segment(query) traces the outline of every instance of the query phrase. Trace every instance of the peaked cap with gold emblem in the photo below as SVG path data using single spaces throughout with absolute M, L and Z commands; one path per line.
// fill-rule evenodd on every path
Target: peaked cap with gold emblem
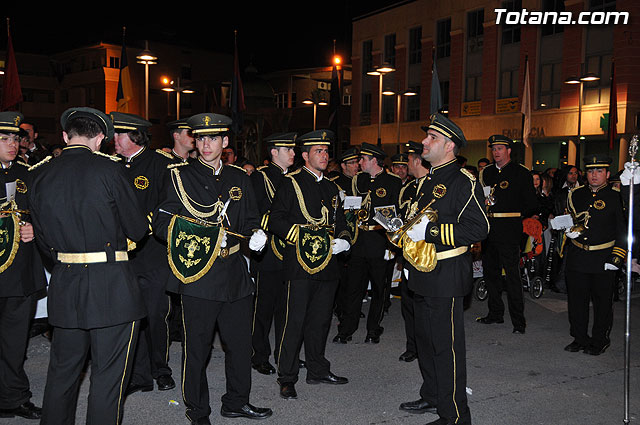
M 442 134 L 452 140 L 458 147 L 462 148 L 467 145 L 467 141 L 461 129 L 452 121 L 443 115 L 438 113 L 430 115 L 430 122 L 426 125 L 421 127 L 423 131 L 427 132 L 430 129 L 434 130 Z
M 187 119 L 187 124 L 191 129 L 194 136 L 195 137 L 202 135 L 223 135 L 229 131 L 233 121 L 228 116 L 212 113 L 202 113 L 193 116 Z
M 599 168 L 609 168 L 612 163 L 612 159 L 608 156 L 604 154 L 597 154 L 595 155 L 589 155 L 584 157 L 583 160 L 586 169 Z
M 361 144 L 360 153 L 362 155 L 368 155 L 382 160 L 386 158 L 386 154 L 382 149 L 375 145 L 364 142 Z
M 7 111 L 3 112 L 0 112 L 0 133 L 9 134 L 18 134 L 20 131 L 20 127 L 19 127 L 23 120 L 23 115 L 18 112 L 12 111 Z
M 488 146 L 491 147 L 495 145 L 504 145 L 508 147 L 509 148 L 513 148 L 514 143 L 512 139 L 506 136 L 502 135 L 493 135 L 488 138 Z
M 268 148 L 283 147 L 295 147 L 296 139 L 298 134 L 294 132 L 290 132 L 288 133 L 280 133 L 274 134 L 264 139 L 264 141 L 267 145 Z
M 152 126 L 151 122 L 150 122 L 139 116 L 133 114 L 118 112 L 114 112 L 109 113 L 112 119 L 114 124 L 114 128 L 115 132 L 120 133 L 125 133 L 131 131 L 146 131 Z
M 304 134 L 298 138 L 301 146 L 326 145 L 331 145 L 335 135 L 331 130 L 324 129 L 320 129 Z

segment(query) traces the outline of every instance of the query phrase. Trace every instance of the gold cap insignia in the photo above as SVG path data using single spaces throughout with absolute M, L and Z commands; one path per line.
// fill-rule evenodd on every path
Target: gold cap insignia
M 19 126 L 20 122 L 20 116 L 16 116 L 14 119 L 14 124 L 17 126 Z
M 203 121 L 205 125 L 205 126 L 209 126 L 211 121 L 211 117 L 209 116 L 205 116 L 203 119 Z

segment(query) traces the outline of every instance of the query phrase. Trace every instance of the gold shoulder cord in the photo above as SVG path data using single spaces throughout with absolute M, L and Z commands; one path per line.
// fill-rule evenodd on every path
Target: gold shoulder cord
M 361 209 L 369 211 L 371 200 L 371 194 L 370 190 L 369 190 L 364 197 L 361 204 Z M 352 180 L 352 192 L 355 196 L 359 195 L 361 196 L 364 194 L 358 190 L 357 185 L 357 179 L 361 172 L 360 171 Z
M 318 219 L 314 218 L 309 214 L 305 204 L 304 197 L 301 189 L 298 184 L 292 176 L 291 180 L 296 194 L 300 209 L 303 215 L 308 222 L 308 224 L 319 225 L 329 224 L 328 221 L 328 209 L 323 204 L 321 211 L 322 217 Z
M 587 225 L 589 220 L 589 210 L 578 213 L 575 208 L 572 201 L 572 197 L 573 191 L 577 189 L 582 186 L 579 186 L 569 191 L 567 197 L 569 212 L 572 216 L 574 221 L 575 222 L 579 220 L 585 220 L 585 225 Z
M 195 217 L 203 219 L 208 218 L 220 212 L 224 208 L 224 204 L 219 200 L 210 205 L 206 205 L 200 204 L 191 198 L 189 196 L 184 188 L 178 167 L 171 170 L 172 176 L 172 182 L 175 190 L 181 202 L 189 212 Z M 194 204 L 204 209 L 213 209 L 207 213 L 199 211 L 192 205 Z
M 257 170 L 263 175 L 265 188 L 270 202 L 271 201 L 272 201 L 274 197 L 275 193 L 275 188 L 273 184 L 264 171 L 260 170 Z

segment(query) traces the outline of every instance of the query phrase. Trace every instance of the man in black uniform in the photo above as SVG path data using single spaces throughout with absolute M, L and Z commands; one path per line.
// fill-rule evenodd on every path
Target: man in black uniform
M 489 230 L 489 226 L 482 203 L 482 191 L 472 174 L 458 166 L 456 159 L 457 151 L 466 145 L 466 139 L 458 126 L 447 118 L 439 114 L 433 114 L 429 125 L 422 128 L 428 134 L 422 142 L 423 148 L 422 158 L 430 162 L 431 168 L 429 175 L 419 180 L 416 190 L 417 197 L 410 200 L 409 210 L 417 222 L 408 231 L 402 240 L 403 254 L 406 260 L 404 274 L 414 295 L 415 333 L 419 364 L 423 379 L 419 400 L 400 404 L 400 409 L 411 413 L 437 412 L 440 418 L 428 424 L 433 425 L 471 425 L 471 419 L 466 396 L 466 356 L 463 311 L 463 298 L 471 289 L 473 280 L 469 245 L 485 238 Z M 437 211 L 437 216 L 419 213 L 427 206 Z
M 193 133 L 200 156 L 190 164 L 184 163 L 171 165 L 171 183 L 167 185 L 167 197 L 154 212 L 153 229 L 156 235 L 168 235 L 169 262 L 172 272 L 167 285 L 168 290 L 181 296 L 184 329 L 183 340 L 183 365 L 182 388 L 187 418 L 194 424 L 210 424 L 209 388 L 207 383 L 206 368 L 217 324 L 222 342 L 226 347 L 225 370 L 227 393 L 222 396 L 221 416 L 230 418 L 241 417 L 260 419 L 271 416 L 271 409 L 255 407 L 248 403 L 251 386 L 251 323 L 254 286 L 240 250 L 239 238 L 246 238 L 253 232 L 249 245 L 252 250 L 261 250 L 264 246 L 268 237 L 259 228 L 259 219 L 254 192 L 249 178 L 244 170 L 231 164 L 223 165 L 221 161 L 222 149 L 228 145 L 231 119 L 223 115 L 204 113 L 190 117 L 187 122 Z
M 408 171 L 408 157 L 407 153 L 399 153 L 391 156 L 391 171 L 401 179 L 403 186 L 409 181 L 411 177 Z
M 479 177 L 480 183 L 489 193 L 487 197 L 488 213 L 491 228 L 488 239 L 483 246 L 483 273 L 487 283 L 489 312 L 487 316 L 476 318 L 480 324 L 504 323 L 504 304 L 502 298 L 503 287 L 507 293 L 508 305 L 514 333 L 524 334 L 526 326 L 524 310 L 523 290 L 518 267 L 523 229 L 521 220 L 537 212 L 538 203 L 530 172 L 526 167 L 511 160 L 512 140 L 502 135 L 494 135 L 489 138 L 489 144 L 495 161 L 483 169 Z M 503 285 L 501 269 L 505 270 L 505 280 Z
M 358 328 L 363 298 L 370 278 L 372 283 L 371 302 L 367 318 L 367 328 L 366 343 L 379 343 L 383 329 L 380 325 L 383 315 L 385 288 L 385 276 L 386 262 L 390 257 L 385 231 L 373 218 L 376 212 L 393 216 L 398 213 L 398 197 L 402 184 L 400 178 L 385 171 L 383 167 L 386 154 L 379 147 L 363 142 L 360 152 L 360 164 L 362 171 L 353 178 L 352 189 L 353 196 L 362 196 L 362 205 L 358 227 L 359 235 L 351 251 L 348 268 L 348 284 L 345 291 L 346 297 L 343 314 L 338 327 L 338 333 L 332 340 L 337 343 L 347 343 Z
M 408 174 L 414 178 L 400 190 L 399 203 L 400 215 L 404 221 L 415 215 L 415 211 L 411 211 L 411 207 L 418 198 L 417 190 L 419 185 L 424 184 L 424 180 L 428 174 L 429 170 L 429 163 L 422 158 L 423 144 L 414 141 L 410 141 L 406 143 L 407 151 L 407 160 Z M 417 357 L 417 350 L 415 340 L 415 324 L 413 308 L 413 291 L 409 290 L 406 277 L 402 273 L 400 285 L 401 305 L 401 312 L 405 323 L 406 345 L 406 350 L 400 356 L 398 360 L 408 362 L 414 361 Z M 404 258 L 400 258 L 401 264 L 404 264 Z
M 171 153 L 176 162 L 186 162 L 192 159 L 191 154 L 195 148 L 195 142 L 190 129 L 187 124 L 185 119 L 180 119 L 168 123 L 169 130 L 171 139 L 174 143 Z
M 325 348 L 331 321 L 333 304 L 339 277 L 337 254 L 348 250 L 350 246 L 345 238 L 347 234 L 338 187 L 323 176 L 328 164 L 328 147 L 334 135 L 328 130 L 318 130 L 299 137 L 304 167 L 288 175 L 276 192 L 269 219 L 269 230 L 287 242 L 283 257 L 284 277 L 286 284 L 286 320 L 284 329 L 278 337 L 278 380 L 280 387 L 280 396 L 287 399 L 297 399 L 295 384 L 298 379 L 299 365 L 298 358 L 302 342 L 304 341 L 307 371 L 306 382 L 310 384 L 347 384 L 347 378 L 336 376 L 330 371 L 330 363 L 325 356 Z
M 567 204 L 570 213 L 574 219 L 574 226 L 565 232 L 570 241 L 566 255 L 566 275 L 570 334 L 575 340 L 564 348 L 573 353 L 582 350 L 587 354 L 598 355 L 604 352 L 610 345 L 609 335 L 613 318 L 613 299 L 616 271 L 623 266 L 626 255 L 626 223 L 619 191 L 612 188 L 607 182 L 611 159 L 605 155 L 592 155 L 584 158 L 588 185 L 576 187 L 569 192 Z M 589 302 L 593 302 L 594 317 L 591 338 L 588 334 L 589 314 Z
M 269 342 L 269 335 L 272 321 L 275 322 L 276 347 L 278 346 L 277 335 L 279 335 L 284 325 L 284 285 L 282 260 L 285 242 L 276 236 L 270 234 L 267 246 L 263 252 L 252 254 L 252 267 L 256 284 L 255 302 L 252 332 L 252 344 L 253 348 L 252 367 L 261 374 L 269 375 L 276 372 L 275 368 L 269 361 L 271 346 Z M 251 176 L 252 181 L 257 201 L 258 211 L 261 217 L 261 228 L 268 232 L 268 220 L 274 196 L 294 161 L 296 133 L 273 134 L 264 140 L 267 145 L 271 160 L 269 164 L 258 168 Z
M 149 226 L 149 232 L 130 253 L 130 263 L 138 280 L 145 304 L 147 317 L 141 321 L 140 332 L 130 383 L 126 391 L 127 396 L 138 391 L 152 391 L 154 378 L 159 390 L 168 390 L 175 387 L 171 369 L 168 364 L 169 338 L 168 317 L 170 313 L 170 299 L 166 291 L 166 283 L 170 272 L 166 256 L 167 248 L 165 243 L 154 235 Z M 164 196 L 168 175 L 167 167 L 172 161 L 169 154 L 160 150 L 154 151 L 149 148 L 150 138 L 148 133 L 151 123 L 136 115 L 117 112 L 111 112 L 115 130 L 114 141 L 115 151 L 123 160 L 125 172 L 142 208 L 140 212 L 148 218 L 150 225 L 153 212 Z
M 139 320 L 145 316 L 145 309 L 133 270 L 128 261 L 127 240 L 138 241 L 147 233 L 149 224 L 141 210 L 134 192 L 117 158 L 99 153 L 99 147 L 103 141 L 113 136 L 113 123 L 105 113 L 89 108 L 70 108 L 61 115 L 63 137 L 67 145 L 60 156 L 33 166 L 32 188 L 28 192 L 36 239 L 44 251 L 49 253 L 55 262 L 48 290 L 48 305 L 49 321 L 54 330 L 46 387 L 44 394 L 42 424 L 74 424 L 78 392 L 83 368 L 89 355 L 91 359 L 91 380 L 87 417 L 87 423 L 120 423 L 124 395 L 129 379 L 139 326 Z
M 0 381 L 0 417 L 5 418 L 19 416 L 29 419 L 40 419 L 42 410 L 30 401 L 31 395 L 28 377 L 23 369 L 29 337 L 29 327 L 37 294 L 45 285 L 44 269 L 33 239 L 33 228 L 18 211 L 14 213 L 0 213 L 0 303 Z M 0 112 L 0 211 L 16 210 L 29 211 L 27 193 L 30 188 L 30 181 L 26 164 L 16 161 L 19 147 L 18 134 L 22 115 L 16 112 Z
M 357 148 L 351 148 L 344 151 L 343 152 L 340 158 L 340 166 L 342 171 L 336 176 L 331 178 L 330 180 L 337 184 L 341 190 L 345 191 L 346 195 L 351 195 L 352 178 L 359 172 L 359 154 Z

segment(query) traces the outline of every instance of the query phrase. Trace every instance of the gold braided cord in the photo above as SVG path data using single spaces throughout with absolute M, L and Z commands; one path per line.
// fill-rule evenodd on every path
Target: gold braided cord
M 263 176 L 264 181 L 265 189 L 267 193 L 269 201 L 272 201 L 274 197 L 275 193 L 275 188 L 273 184 L 264 171 L 260 170 L 258 170 Z
M 175 190 L 181 202 L 187 210 L 190 213 L 195 217 L 205 219 L 220 213 L 224 207 L 224 204 L 219 200 L 210 205 L 199 204 L 188 195 L 183 185 L 178 168 L 171 169 L 172 175 L 172 182 Z M 202 208 L 212 208 L 211 212 L 202 212 L 196 209 L 193 205 L 194 204 Z
M 570 211 L 571 215 L 574 217 L 574 221 L 581 220 L 583 220 L 583 216 L 585 221 L 584 223 L 585 227 L 588 226 L 588 222 L 590 217 L 589 214 L 588 210 L 578 213 L 575 208 L 572 201 L 572 197 L 573 191 L 583 186 L 577 186 L 577 187 L 569 191 L 568 196 L 568 204 Z
M 301 212 L 309 224 L 322 225 L 328 225 L 328 214 L 329 212 L 325 205 L 323 205 L 321 211 L 322 217 L 318 219 L 311 216 L 306 208 L 306 205 L 304 200 L 304 196 L 300 187 L 293 177 L 290 177 L 297 197 Z

